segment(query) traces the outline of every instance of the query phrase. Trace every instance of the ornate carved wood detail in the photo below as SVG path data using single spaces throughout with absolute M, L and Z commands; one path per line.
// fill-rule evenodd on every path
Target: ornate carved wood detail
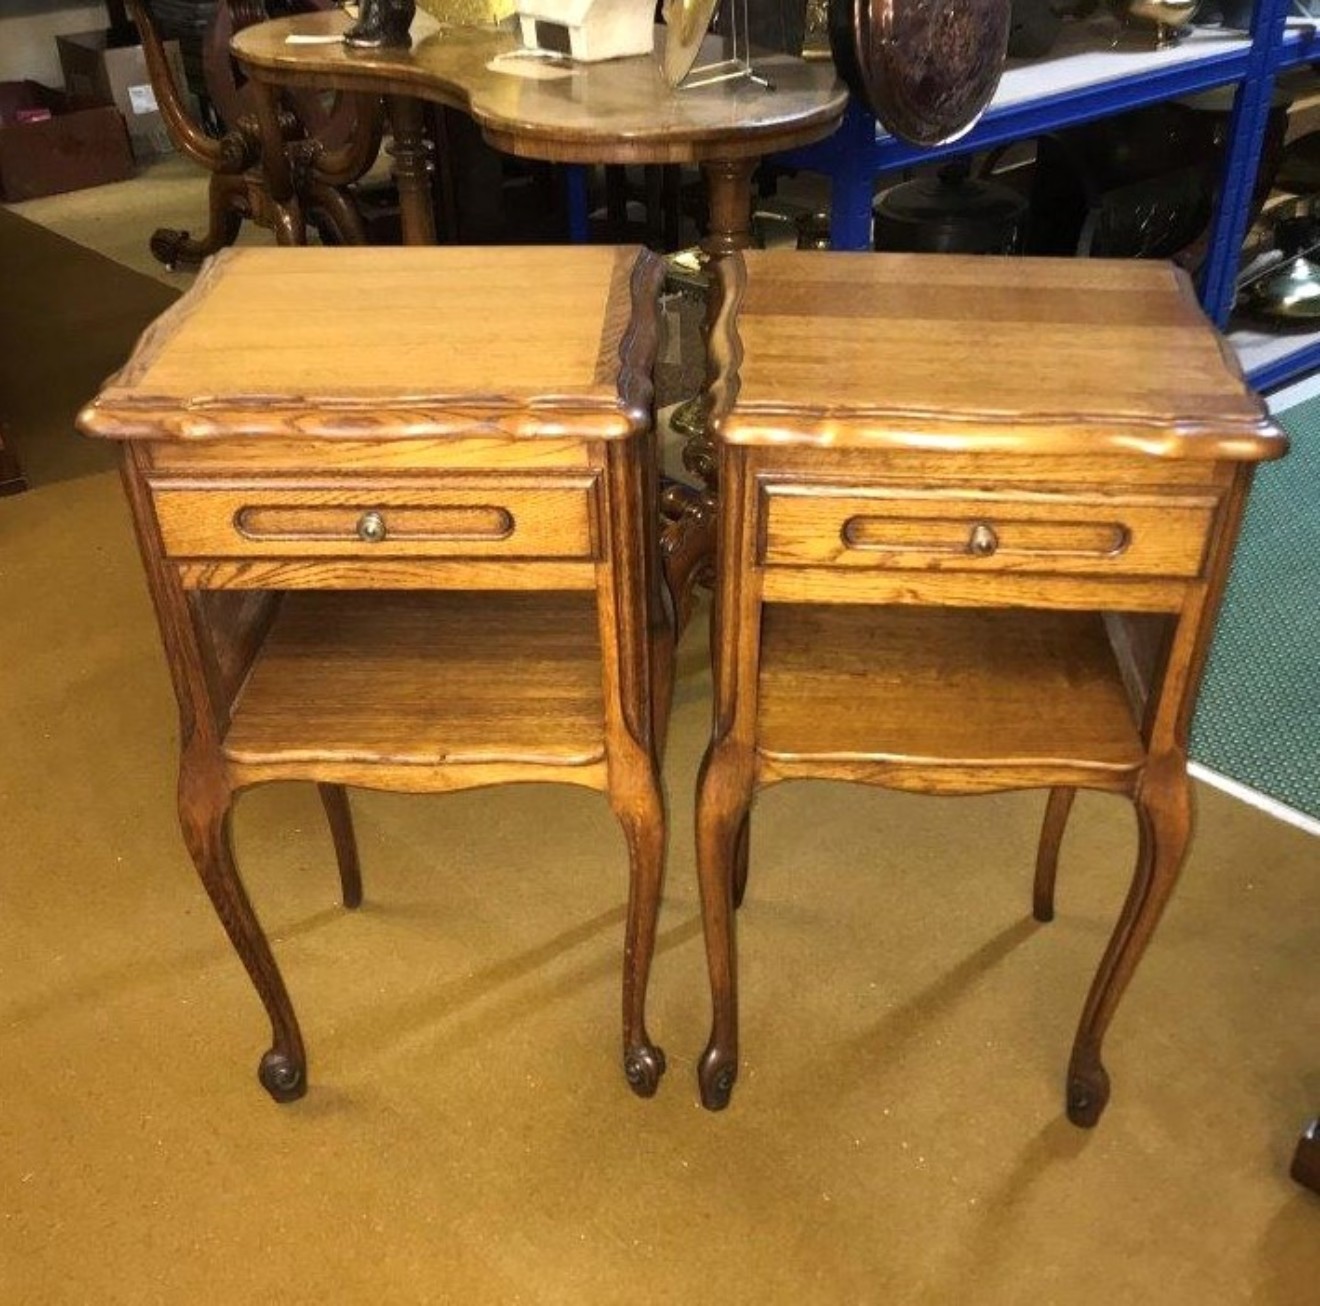
M 273 194 L 263 162 L 263 110 L 251 86 L 228 52 L 231 35 L 270 18 L 265 0 L 220 0 L 206 34 L 203 63 L 207 93 L 225 129 L 216 139 L 190 114 L 166 57 L 161 34 L 145 0 L 126 0 L 140 33 L 154 91 L 173 144 L 179 151 L 210 172 L 208 229 L 199 239 L 177 229 L 159 228 L 150 239 L 153 255 L 168 267 L 194 267 L 209 255 L 234 242 L 244 219 L 272 228 L 288 243 L 302 243 L 308 218 L 334 243 L 361 244 L 367 240 L 361 214 L 346 188 L 363 175 L 378 153 L 383 125 L 381 106 L 374 96 L 342 95 L 328 111 L 317 95 L 291 92 L 278 100 L 269 121 L 270 139 L 288 175 L 288 194 Z M 305 0 L 307 8 L 325 8 L 325 0 Z

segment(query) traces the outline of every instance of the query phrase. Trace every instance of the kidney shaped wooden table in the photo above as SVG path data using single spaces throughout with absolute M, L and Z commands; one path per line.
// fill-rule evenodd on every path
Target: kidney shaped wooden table
M 440 27 L 419 16 L 411 50 L 362 51 L 315 40 L 340 34 L 350 21 L 340 12 L 304 14 L 249 27 L 233 37 L 232 54 L 259 88 L 266 170 L 274 203 L 286 212 L 280 238 L 297 244 L 301 220 L 278 128 L 277 99 L 282 88 L 307 88 L 379 94 L 389 105 L 406 244 L 433 244 L 435 234 L 422 125 L 422 100 L 453 107 L 474 119 L 490 145 L 510 154 L 543 161 L 586 164 L 700 164 L 706 177 L 711 201 L 706 251 L 717 256 L 750 244 L 750 184 L 753 168 L 763 155 L 820 140 L 838 127 L 848 96 L 830 63 L 810 63 L 787 56 L 768 56 L 757 65 L 776 85 L 772 92 L 746 81 L 675 90 L 664 81 L 657 58 L 649 56 L 575 65 L 571 69 L 527 68 L 532 77 L 489 68 L 491 60 L 519 49 L 513 32 L 493 27 Z M 665 29 L 657 28 L 658 47 Z

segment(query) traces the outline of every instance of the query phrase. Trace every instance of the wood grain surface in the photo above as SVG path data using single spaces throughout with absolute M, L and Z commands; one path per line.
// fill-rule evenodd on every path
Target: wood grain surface
M 786 251 L 747 251 L 719 269 L 740 306 L 732 319 L 737 338 L 713 341 L 713 348 L 737 377 L 736 408 L 717 419 L 724 440 L 838 446 L 877 444 L 916 449 L 1088 456 L 1126 450 L 1170 458 L 1278 457 L 1287 445 L 1245 383 L 1195 301 L 1188 279 L 1170 265 L 1150 262 L 839 253 L 827 259 L 803 260 Z
M 404 592 L 288 595 L 236 704 L 223 750 L 229 759 L 249 763 L 284 760 L 441 765 L 447 763 L 537 762 L 546 765 L 581 765 L 602 757 L 604 732 L 599 643 L 593 597 L 533 594 Z
M 567 249 L 529 248 L 512 261 L 499 249 L 323 248 L 229 250 L 216 257 L 189 292 L 144 335 L 130 361 L 79 418 L 84 433 L 110 438 L 233 438 L 237 436 L 342 439 L 355 443 L 489 434 L 562 439 L 567 423 L 578 434 L 605 439 L 627 436 L 649 417 L 621 388 L 629 378 L 620 353 L 632 317 L 631 276 L 639 252 L 634 248 L 587 247 Z
M 776 84 L 773 93 L 743 81 L 675 91 L 664 79 L 659 54 L 575 66 L 566 76 L 550 80 L 525 78 L 489 67 L 491 60 L 518 49 L 517 36 L 506 30 L 459 26 L 421 36 L 409 50 L 352 51 L 339 44 L 289 44 L 289 36 L 338 34 L 347 24 L 341 13 L 305 14 L 251 27 L 234 37 L 234 57 L 253 75 L 284 85 L 414 96 L 448 105 L 472 116 L 491 145 L 510 153 L 552 161 L 677 163 L 751 157 L 828 136 L 841 119 L 848 95 L 829 62 L 806 62 L 786 56 L 768 56 L 756 65 Z M 719 58 L 718 41 L 711 41 L 710 58 Z M 665 29 L 657 28 L 658 50 Z

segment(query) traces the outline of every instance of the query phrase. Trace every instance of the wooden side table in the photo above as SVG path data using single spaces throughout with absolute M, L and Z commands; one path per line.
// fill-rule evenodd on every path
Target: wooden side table
M 624 948 L 623 1047 L 626 1076 L 640 1095 L 653 1093 L 665 1062 L 645 1029 L 644 1006 L 663 868 L 664 816 L 659 774 L 674 644 L 655 543 L 657 453 L 650 404 L 662 262 L 644 251 L 596 248 L 503 250 L 231 250 L 213 260 L 192 291 L 146 333 L 129 363 L 79 418 L 84 433 L 123 442 L 123 475 L 181 709 L 179 808 L 185 839 L 215 908 L 272 1020 L 273 1045 L 261 1060 L 260 1081 L 281 1102 L 306 1091 L 306 1055 L 288 993 L 234 865 L 229 839 L 230 807 L 237 792 L 269 780 L 317 782 L 335 839 L 345 906 L 360 902 L 361 887 L 345 785 L 425 793 L 516 781 L 560 781 L 604 791 L 627 835 L 631 877 Z
M 1165 264 L 750 252 L 722 264 L 724 313 L 712 338 L 719 465 L 714 728 L 698 785 L 697 850 L 715 1021 L 699 1072 L 703 1103 L 714 1110 L 728 1103 L 738 1066 L 734 910 L 746 887 L 749 807 L 758 788 L 798 777 L 826 777 L 948 795 L 1042 786 L 1050 791 L 1032 898 L 1037 919 L 1051 918 L 1057 853 L 1074 791 L 1083 787 L 1127 795 L 1137 808 L 1141 844 L 1132 886 L 1086 1001 L 1067 1074 L 1067 1114 L 1078 1125 L 1094 1125 L 1110 1096 L 1101 1041 L 1179 875 L 1192 823 L 1186 756 L 1188 726 L 1253 467 L 1287 448 L 1199 309 L 1186 278 Z

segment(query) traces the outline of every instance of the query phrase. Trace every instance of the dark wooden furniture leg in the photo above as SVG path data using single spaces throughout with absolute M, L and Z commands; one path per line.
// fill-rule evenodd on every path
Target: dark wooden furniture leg
M 712 995 L 712 1029 L 697 1070 L 702 1104 L 711 1111 L 727 1107 L 738 1073 L 738 1015 L 736 986 L 735 875 L 741 831 L 746 828 L 751 798 L 751 751 L 726 740 L 713 744 L 705 757 L 698 783 L 696 813 L 698 871 L 708 968 Z
M 1292 1179 L 1320 1195 L 1320 1118 L 1316 1118 L 1309 1126 L 1299 1141 L 1294 1156 L 1290 1172 Z
M 424 129 L 424 111 L 420 101 L 406 96 L 392 95 L 387 98 L 387 109 L 393 136 L 391 151 L 401 210 L 403 243 L 409 245 L 433 245 L 437 240 L 430 173 L 431 169 L 430 152 Z
M 1054 893 L 1059 849 L 1076 793 L 1072 788 L 1055 787 L 1050 790 L 1038 848 L 1033 889 L 1033 916 L 1037 921 L 1048 922 L 1054 919 Z
M 274 231 L 279 244 L 301 246 L 306 244 L 306 217 L 295 186 L 280 119 L 279 91 L 275 86 L 254 80 L 251 84 L 261 140 L 261 167 L 266 193 L 263 199 L 268 210 L 269 224 Z
M 151 235 L 149 246 L 153 256 L 168 269 L 198 267 L 210 255 L 233 244 L 239 234 L 243 220 L 252 217 L 249 201 L 249 183 L 244 176 L 216 173 L 210 178 L 208 189 L 208 228 L 201 238 L 193 238 L 187 229 L 159 228 Z
M 734 306 L 723 303 L 720 278 L 712 275 L 704 333 L 707 344 L 707 380 L 701 406 L 702 419 L 698 430 L 687 440 L 682 455 L 685 468 L 699 481 L 697 486 L 670 484 L 661 502 L 665 519 L 661 534 L 665 572 L 681 631 L 690 616 L 695 585 L 711 583 L 715 541 L 717 462 L 707 424 L 712 402 L 711 388 L 721 371 L 720 361 L 711 356 L 711 342 L 729 338 L 719 324 Z M 758 162 L 757 158 L 703 161 L 702 170 L 707 183 L 709 212 L 708 233 L 702 244 L 703 252 L 713 262 L 751 245 L 751 178 Z
M 1182 757 L 1164 756 L 1148 763 L 1134 800 L 1140 829 L 1136 871 L 1122 911 L 1087 998 L 1068 1067 L 1066 1099 L 1068 1118 L 1075 1124 L 1089 1128 L 1097 1123 L 1109 1098 L 1109 1077 L 1101 1061 L 1101 1042 L 1120 1000 L 1148 944 L 1177 881 L 1185 857 L 1192 824 L 1191 789 Z
M 697 780 L 695 825 L 699 887 L 712 1002 L 712 1030 L 697 1070 L 701 1100 L 706 1109 L 719 1110 L 727 1106 L 738 1074 L 738 1021 L 735 913 L 745 888 L 747 838 L 754 784 L 759 638 L 743 638 L 744 631 L 760 624 L 760 601 L 747 602 L 743 569 L 729 565 L 719 574 L 712 625 L 714 703 L 712 735 Z M 731 556 L 750 545 L 756 517 L 740 492 L 721 505 L 721 548 Z
M 230 816 L 233 798 L 221 754 L 222 717 L 226 710 L 224 681 L 200 605 L 189 601 L 174 570 L 164 563 L 164 549 L 151 507 L 143 455 L 131 445 L 124 445 L 121 472 L 167 657 L 179 712 L 181 750 L 177 805 L 184 839 L 204 887 L 267 1012 L 272 1026 L 272 1045 L 259 1062 L 259 1080 L 276 1101 L 288 1102 L 304 1095 L 307 1086 L 306 1057 L 298 1024 L 283 979 L 236 870 L 230 842 Z M 213 693 L 221 694 L 221 703 L 213 702 Z
M 355 910 L 362 902 L 362 888 L 359 861 L 350 808 L 346 790 L 341 784 L 318 783 L 317 787 L 332 835 L 340 878 L 343 906 Z
M 304 1095 L 307 1087 L 306 1058 L 301 1035 L 287 990 L 237 872 L 230 843 L 231 795 L 218 762 L 204 745 L 187 746 L 180 771 L 179 810 L 184 838 L 205 889 L 266 1010 L 272 1026 L 272 1046 L 260 1059 L 258 1074 L 261 1083 L 277 1102 L 289 1102 Z
M 610 803 L 624 832 L 629 852 L 630 883 L 625 934 L 623 984 L 623 1061 L 625 1075 L 634 1092 L 643 1097 L 653 1096 L 666 1067 L 663 1051 L 650 1040 L 645 1021 L 645 998 L 655 943 L 664 864 L 665 818 L 659 779 L 653 767 L 644 765 L 634 784 L 611 788 Z
M 629 459 L 610 449 L 605 467 L 615 511 L 605 526 L 604 549 L 615 561 L 598 571 L 600 634 L 605 647 L 617 643 L 617 664 L 606 669 L 606 734 L 613 739 L 607 797 L 625 835 L 629 856 L 629 885 L 622 985 L 624 1073 L 637 1096 L 652 1097 L 666 1068 L 664 1053 L 651 1039 L 646 1027 L 645 1001 L 656 936 L 665 861 L 666 821 L 660 769 L 666 732 L 664 725 L 672 682 L 674 635 L 669 611 L 664 604 L 654 520 L 658 463 L 654 429 L 644 437 L 640 459 Z M 631 291 L 634 301 L 658 295 L 662 266 L 658 259 L 647 270 L 635 269 Z M 652 403 L 649 382 L 645 402 Z

